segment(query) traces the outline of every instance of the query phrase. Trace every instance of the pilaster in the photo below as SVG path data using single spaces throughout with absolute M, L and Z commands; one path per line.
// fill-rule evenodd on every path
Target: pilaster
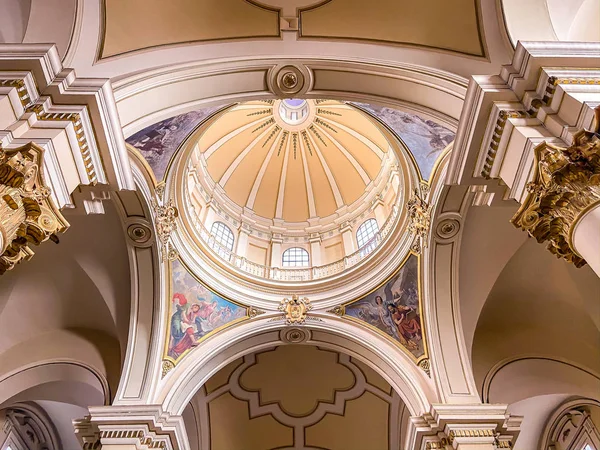
M 340 231 L 342 238 L 344 248 L 345 256 L 347 256 L 353 253 L 357 250 L 357 246 L 354 238 L 351 224 L 345 221 L 340 227 Z

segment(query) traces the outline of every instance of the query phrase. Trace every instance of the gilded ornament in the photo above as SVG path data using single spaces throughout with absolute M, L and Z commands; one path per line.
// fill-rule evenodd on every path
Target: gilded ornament
M 341 317 L 342 316 L 344 315 L 345 309 L 343 305 L 338 305 L 333 308 L 329 310 L 326 311 L 329 312 Z
M 249 307 L 248 310 L 248 316 L 249 318 L 253 318 L 257 317 L 257 316 L 265 313 L 265 311 L 253 307 Z
M 307 314 L 312 308 L 312 306 L 309 299 L 305 297 L 300 299 L 297 294 L 293 294 L 291 299 L 285 298 L 282 301 L 278 309 L 284 313 L 284 317 L 288 324 L 303 324 L 307 318 Z
M 421 253 L 422 249 L 427 246 L 427 236 L 429 231 L 430 223 L 431 207 L 423 198 L 424 194 L 420 194 L 419 189 L 415 189 L 413 195 L 408 202 L 407 205 L 410 222 L 408 228 L 409 233 L 414 236 L 415 240 L 411 248 L 412 251 L 416 253 Z
M 287 72 L 282 76 L 281 81 L 282 86 L 286 88 L 287 89 L 292 89 L 296 87 L 298 83 L 298 79 L 297 75 L 293 72 Z
M 50 198 L 50 190 L 44 183 L 42 171 L 43 154 L 44 150 L 32 142 L 16 149 L 4 150 L 0 147 L 0 275 L 11 269 L 21 261 L 30 259 L 34 253 L 30 248 L 31 244 L 38 245 L 49 239 L 58 244 L 57 232 L 65 232 L 69 225 Z
M 424 359 L 422 359 L 418 364 L 419 367 L 429 376 L 430 376 L 430 360 L 426 358 Z
M 448 444 L 448 440 L 446 438 L 442 438 L 442 439 L 434 441 L 430 441 L 426 443 L 426 447 L 425 445 L 426 450 L 438 450 L 445 449 Z
M 170 371 L 175 367 L 173 363 L 169 360 L 163 360 L 162 365 L 162 378 L 164 378 L 168 373 Z
M 170 240 L 171 234 L 177 229 L 176 219 L 178 216 L 178 209 L 174 206 L 172 198 L 165 203 L 153 200 L 152 205 L 155 215 L 155 219 L 156 233 L 160 243 L 162 256 L 164 261 L 170 260 L 170 261 L 174 260 L 178 257 L 178 253 L 172 246 Z
M 540 243 L 548 242 L 548 250 L 559 258 L 563 258 L 580 268 L 587 263 L 574 249 L 571 238 L 573 226 L 582 213 L 600 201 L 600 134 L 582 130 L 574 137 L 573 146 L 562 148 L 545 142 L 536 147 L 534 151 L 536 165 L 533 180 L 527 185 L 528 195 L 522 206 L 511 221 L 517 227 L 526 231 Z

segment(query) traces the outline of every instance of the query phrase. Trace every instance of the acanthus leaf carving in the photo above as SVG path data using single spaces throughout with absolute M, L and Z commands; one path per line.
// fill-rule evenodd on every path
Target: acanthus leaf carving
M 411 249 L 415 253 L 420 254 L 423 248 L 427 247 L 427 238 L 429 231 L 431 219 L 431 207 L 424 199 L 427 193 L 426 189 L 421 188 L 421 193 L 419 189 L 415 189 L 413 195 L 407 203 L 408 213 L 410 222 L 408 226 L 408 231 L 415 239 Z
M 571 240 L 573 226 L 586 209 L 600 202 L 600 134 L 584 130 L 575 135 L 573 143 L 570 147 L 564 148 L 543 142 L 534 149 L 536 165 L 534 178 L 527 186 L 529 193 L 523 204 L 511 221 L 517 227 L 526 231 L 540 243 L 548 242 L 548 250 L 559 258 L 563 258 L 580 268 L 587 263 L 575 250 Z
M 16 149 L 0 149 L 0 275 L 13 268 L 17 264 L 32 257 L 34 253 L 30 247 L 31 244 L 39 245 L 48 239 L 58 244 L 58 237 L 56 233 L 66 231 L 69 225 L 53 202 L 50 196 L 50 190 L 44 183 L 42 170 L 44 150 L 32 142 Z

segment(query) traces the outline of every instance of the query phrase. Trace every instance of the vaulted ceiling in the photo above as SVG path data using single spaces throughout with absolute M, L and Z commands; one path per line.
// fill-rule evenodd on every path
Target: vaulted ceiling
M 237 449 L 254 450 L 271 448 L 286 449 L 300 448 L 305 449 L 356 450 L 383 450 L 399 448 L 402 436 L 402 428 L 408 421 L 408 410 L 387 382 L 370 367 L 347 355 L 309 345 L 284 345 L 235 360 L 215 374 L 192 399 L 184 415 L 192 449 L 202 448 L 214 450 Z

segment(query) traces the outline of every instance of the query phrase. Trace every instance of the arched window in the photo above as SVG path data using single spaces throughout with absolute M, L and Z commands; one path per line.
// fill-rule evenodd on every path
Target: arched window
M 309 265 L 309 256 L 308 252 L 304 249 L 299 247 L 294 247 L 286 250 L 283 254 L 282 263 L 284 267 L 305 267 Z
M 234 236 L 232 232 L 228 226 L 221 222 L 216 221 L 218 222 L 214 222 L 211 228 L 211 233 L 214 237 L 216 242 L 230 251 L 233 251 L 234 243 Z M 219 250 L 217 246 L 215 246 L 217 251 Z M 220 255 L 224 257 L 226 256 Z
M 378 225 L 375 219 L 368 219 L 359 227 L 356 234 L 357 242 L 359 249 L 363 248 L 376 235 L 379 230 Z M 368 252 L 375 247 L 375 242 L 369 244 L 368 248 L 364 249 Z

